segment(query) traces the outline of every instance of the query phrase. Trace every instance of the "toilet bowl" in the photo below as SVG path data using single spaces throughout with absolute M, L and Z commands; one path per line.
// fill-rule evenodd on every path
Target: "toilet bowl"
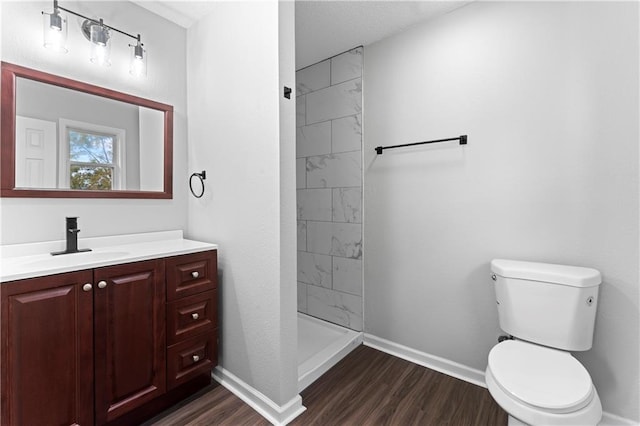
M 488 389 L 493 398 L 509 415 L 509 425 L 597 425 L 602 415 L 601 403 L 596 390 L 587 371 L 578 360 L 568 352 L 517 340 L 506 340 L 494 347 L 490 352 L 485 377 Z

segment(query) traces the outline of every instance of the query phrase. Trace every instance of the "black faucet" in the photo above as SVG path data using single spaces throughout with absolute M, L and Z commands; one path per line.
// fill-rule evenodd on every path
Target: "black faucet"
M 74 253 L 91 251 L 91 249 L 78 249 L 77 235 L 80 231 L 77 226 L 77 217 L 66 217 L 66 250 L 58 252 L 52 252 L 51 255 L 55 255 L 68 254 Z

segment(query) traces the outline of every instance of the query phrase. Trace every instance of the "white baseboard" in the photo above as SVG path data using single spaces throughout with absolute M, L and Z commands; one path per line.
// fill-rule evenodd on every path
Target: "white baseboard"
M 484 372 L 458 363 L 450 360 L 423 352 L 365 333 L 364 338 L 364 345 L 374 348 L 397 357 L 451 376 L 471 383 L 486 388 Z
M 307 409 L 302 404 L 301 395 L 297 395 L 287 403 L 281 406 L 277 404 L 260 392 L 221 366 L 217 366 L 213 371 L 212 376 L 215 380 L 247 404 L 274 425 L 283 426 L 290 422 Z
M 615 415 L 607 412 L 603 412 L 603 416 L 598 426 L 639 426 L 640 423 L 632 420 Z

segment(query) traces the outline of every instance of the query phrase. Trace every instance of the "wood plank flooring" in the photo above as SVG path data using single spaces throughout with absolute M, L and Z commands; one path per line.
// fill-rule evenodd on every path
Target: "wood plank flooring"
M 306 411 L 290 424 L 295 426 L 388 425 L 399 425 L 502 426 L 507 424 L 507 415 L 493 400 L 486 389 L 414 364 L 365 346 L 360 346 L 309 387 L 301 393 Z M 146 425 L 153 426 L 184 425 L 194 426 L 215 425 L 270 425 L 265 419 L 223 387 L 218 385 L 200 393 L 197 397 L 153 419 Z

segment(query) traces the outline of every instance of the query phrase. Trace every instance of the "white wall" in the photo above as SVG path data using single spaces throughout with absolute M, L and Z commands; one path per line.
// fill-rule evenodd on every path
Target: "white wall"
M 576 355 L 589 370 L 607 412 L 638 421 L 638 339 L 639 335 L 638 184 L 638 67 L 639 63 L 638 3 L 574 2 L 561 3 L 483 2 L 470 5 L 436 20 L 365 48 L 364 86 L 365 188 L 365 332 L 481 370 L 486 368 L 487 355 L 499 332 L 489 265 L 492 258 L 507 258 L 595 267 L 603 273 L 593 350 Z M 373 147 L 469 134 L 469 146 L 453 144 L 388 151 L 376 158 Z
M 296 118 L 295 89 L 295 3 L 291 1 L 278 1 L 278 58 L 279 74 L 278 97 L 279 101 L 280 177 L 279 195 L 280 211 L 280 281 L 276 288 L 279 293 L 280 302 L 279 323 L 280 340 L 279 345 L 280 356 L 279 363 L 280 401 L 287 401 L 298 394 L 297 305 L 297 290 L 296 286 L 297 266 L 296 262 L 297 240 L 296 215 L 296 164 L 295 153 L 296 147 L 295 122 Z M 290 99 L 285 99 L 283 91 L 285 86 L 294 90 Z
M 112 67 L 102 68 L 88 62 L 88 43 L 80 31 L 78 18 L 69 15 L 68 41 L 69 53 L 61 55 L 42 48 L 42 11 L 51 12 L 52 1 L 41 2 L 3 2 L 1 22 L 2 43 L 1 56 L 2 60 L 173 105 L 174 109 L 174 196 L 172 200 L 106 200 L 1 198 L 0 243 L 5 244 L 64 239 L 64 216 L 79 216 L 80 237 L 96 236 L 186 228 L 186 201 L 187 197 L 186 174 L 186 77 L 185 30 L 129 2 L 64 2 L 65 7 L 86 15 L 102 17 L 107 24 L 131 33 L 140 33 L 148 51 L 148 75 L 146 79 L 136 79 L 128 73 L 128 59 L 130 38 L 117 34 L 112 39 Z
M 139 156 L 139 167 L 140 189 L 151 191 L 162 191 L 163 185 L 163 170 L 156 165 L 162 163 L 164 159 L 163 141 L 164 115 L 159 111 L 144 107 L 138 107 L 138 113 L 140 133 Z
M 219 243 L 219 273 L 221 277 L 221 366 L 277 404 L 283 405 L 297 396 L 295 263 L 295 178 L 294 99 L 282 101 L 282 85 L 294 87 L 293 38 L 293 3 L 280 4 L 276 0 L 261 2 L 220 2 L 211 14 L 202 19 L 188 29 L 189 171 L 207 171 L 206 190 L 202 199 L 189 198 L 188 237 Z

